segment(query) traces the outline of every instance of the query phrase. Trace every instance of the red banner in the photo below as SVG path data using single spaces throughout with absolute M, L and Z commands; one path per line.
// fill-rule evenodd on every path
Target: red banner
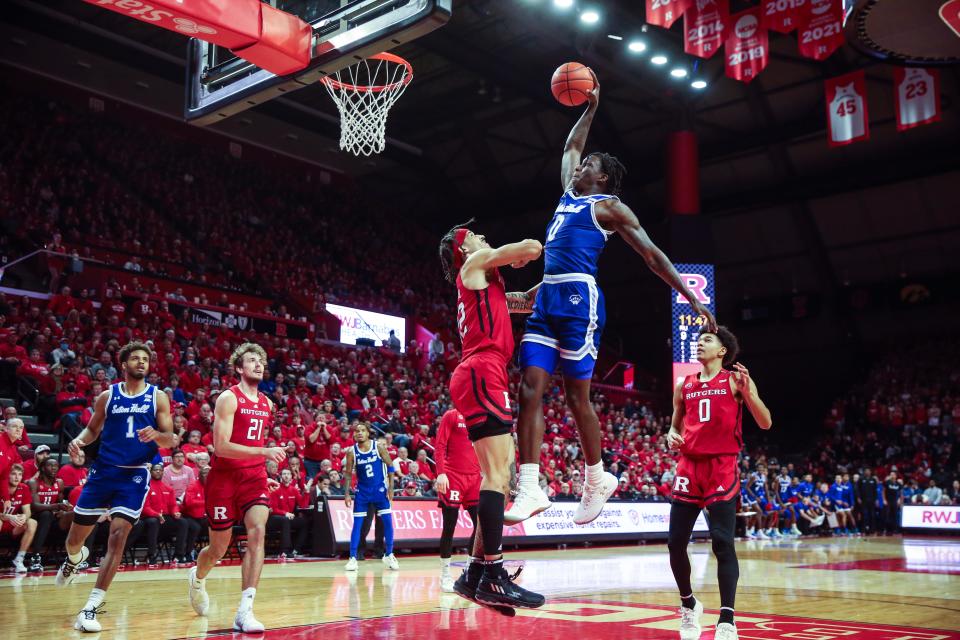
M 866 94 L 865 72 L 861 70 L 835 78 L 827 79 L 825 85 L 828 135 L 830 147 L 847 145 L 857 141 L 869 139 L 869 130 Z
M 723 43 L 725 26 L 729 16 L 729 0 L 696 0 L 684 14 L 685 52 L 703 58 L 709 58 L 718 52 Z
M 798 47 L 801 55 L 820 61 L 829 57 L 846 41 L 843 32 L 843 0 L 807 0 L 807 4 L 800 9 L 800 23 L 798 27 Z
M 894 81 L 897 122 L 898 131 L 902 131 L 934 122 L 939 121 L 941 116 L 939 71 L 935 69 L 894 67 Z
M 782 33 L 788 33 L 796 29 L 800 21 L 801 12 L 806 6 L 809 0 L 763 0 L 761 25 L 766 29 Z
M 761 25 L 761 15 L 760 6 L 742 12 L 732 16 L 729 22 L 730 28 L 725 42 L 726 76 L 749 84 L 767 65 L 769 60 L 769 46 L 767 29 Z
M 944 23 L 960 38 L 960 0 L 949 0 L 940 7 L 939 14 Z
M 659 26 L 665 28 L 670 28 L 676 20 L 681 17 L 693 2 L 693 0 L 646 0 L 646 22 L 652 25 Z

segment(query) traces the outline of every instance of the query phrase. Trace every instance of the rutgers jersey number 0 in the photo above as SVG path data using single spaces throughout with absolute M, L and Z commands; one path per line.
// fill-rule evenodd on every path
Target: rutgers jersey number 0
M 709 422 L 711 413 L 710 402 L 710 398 L 704 398 L 699 401 L 698 405 L 699 421 L 702 423 Z

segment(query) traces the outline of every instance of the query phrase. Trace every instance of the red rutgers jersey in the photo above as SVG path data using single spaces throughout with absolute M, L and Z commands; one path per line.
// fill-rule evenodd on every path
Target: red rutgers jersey
M 466 289 L 459 273 L 456 280 L 458 294 L 457 317 L 458 330 L 462 341 L 462 361 L 477 353 L 490 352 L 498 354 L 506 363 L 513 356 L 514 340 L 507 304 L 504 280 L 497 269 L 492 269 L 493 277 L 486 288 L 479 290 Z
M 273 418 L 268 397 L 259 391 L 256 402 L 252 402 L 243 392 L 237 384 L 228 389 L 237 397 L 237 407 L 234 414 L 233 429 L 230 441 L 235 444 L 251 447 L 263 447 L 266 434 L 270 432 L 273 426 Z M 214 454 L 211 464 L 214 469 L 235 469 L 258 466 L 263 466 L 264 462 L 262 457 L 256 457 L 237 459 L 220 457 Z
M 736 454 L 742 449 L 742 404 L 737 401 L 731 388 L 731 371 L 721 370 L 711 381 L 700 381 L 700 374 L 693 374 L 686 377 L 682 383 L 681 390 L 684 402 L 683 438 L 684 442 L 680 450 L 682 454 L 696 457 Z
M 32 501 L 32 494 L 30 489 L 27 484 L 21 482 L 11 494 L 10 502 L 11 502 L 10 508 L 5 512 L 8 514 L 19 514 L 23 512 L 23 505 L 29 505 Z
M 471 475 L 480 473 L 480 466 L 472 444 L 468 436 L 467 426 L 462 415 L 456 409 L 450 409 L 443 415 L 437 433 L 434 454 L 437 474 L 454 473 Z
M 55 480 L 52 486 L 47 484 L 39 476 L 36 481 L 36 501 L 38 504 L 49 505 L 61 502 L 61 486 L 59 482 Z

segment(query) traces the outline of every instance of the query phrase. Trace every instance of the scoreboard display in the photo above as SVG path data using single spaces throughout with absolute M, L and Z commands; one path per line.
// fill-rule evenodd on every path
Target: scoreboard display
M 699 372 L 701 367 L 696 358 L 696 348 L 699 334 L 704 322 L 692 309 L 690 304 L 682 294 L 671 290 L 671 326 L 673 361 L 672 369 L 674 385 L 688 375 Z M 676 268 L 688 289 L 706 307 L 715 315 L 716 311 L 714 264 L 675 264 Z

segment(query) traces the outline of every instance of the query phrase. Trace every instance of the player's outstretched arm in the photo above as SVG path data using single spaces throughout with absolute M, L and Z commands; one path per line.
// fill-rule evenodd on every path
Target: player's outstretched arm
M 683 400 L 682 381 L 676 385 L 673 397 L 673 412 L 671 426 L 667 435 L 667 440 L 668 446 L 672 449 L 679 449 L 684 443 L 683 433 L 684 429 L 683 423 L 685 411 L 685 406 Z
M 655 245 L 641 225 L 637 217 L 628 206 L 615 199 L 608 199 L 595 204 L 596 218 L 601 225 L 615 230 L 645 261 L 649 269 L 658 275 L 661 279 L 687 299 L 696 313 L 706 319 L 705 330 L 716 331 L 716 321 L 712 313 L 689 291 L 673 264 L 660 248 Z
M 734 366 L 734 372 L 731 378 L 734 387 L 734 391 L 744 403 L 761 429 L 768 430 L 772 425 L 771 413 L 759 396 L 756 385 L 745 366 L 738 362 Z
M 252 447 L 231 442 L 234 424 L 234 416 L 237 409 L 237 397 L 232 393 L 220 393 L 215 406 L 215 415 L 213 427 L 214 455 L 225 458 L 240 459 L 262 457 L 273 460 L 279 464 L 286 456 L 283 448 Z
M 473 253 L 468 257 L 461 270 L 461 280 L 468 289 L 477 290 L 485 288 L 488 284 L 486 280 L 486 272 L 491 269 L 504 266 L 516 264 L 521 265 L 538 258 L 542 252 L 542 245 L 539 241 L 532 239 L 527 239 L 519 242 L 512 243 L 496 248 L 484 248 Z
M 68 450 L 70 454 L 76 456 L 80 451 L 82 447 L 85 447 L 97 440 L 101 434 L 105 417 L 106 408 L 110 395 L 110 391 L 104 391 L 95 399 L 93 415 L 87 425 L 68 446 Z
M 561 184 L 564 191 L 572 188 L 571 181 L 575 170 L 580 164 L 591 124 L 597 109 L 599 101 L 599 82 L 595 73 L 591 70 L 594 82 L 594 89 L 588 93 L 588 107 L 572 129 L 566 141 L 562 157 L 561 168 Z

